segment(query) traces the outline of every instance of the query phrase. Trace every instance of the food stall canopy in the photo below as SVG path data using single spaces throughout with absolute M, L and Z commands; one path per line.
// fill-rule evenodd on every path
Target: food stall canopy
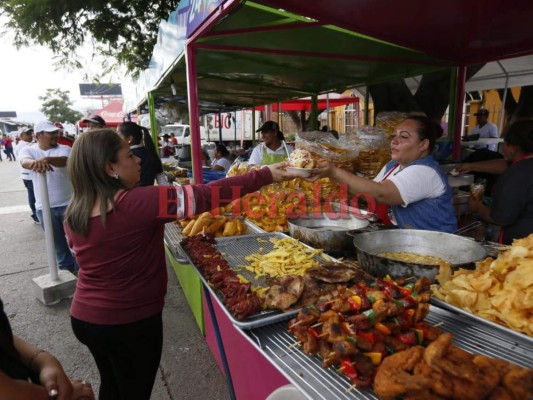
M 107 126 L 114 127 L 125 121 L 123 109 L 123 103 L 119 101 L 112 101 L 105 106 L 101 109 L 96 111 L 90 115 L 98 115 L 102 117 L 106 122 Z M 86 127 L 87 125 L 83 120 L 90 117 L 88 116 L 83 117 L 79 122 L 79 127 Z M 133 116 L 131 121 L 135 122 L 137 116 Z
M 246 1 L 227 0 L 217 7 L 209 20 L 205 21 L 189 39 L 196 49 L 197 80 L 200 100 L 220 104 L 219 108 L 250 107 L 329 92 L 341 92 L 349 88 L 415 76 L 453 66 L 483 63 L 495 60 L 533 54 L 533 31 L 529 28 L 533 17 L 533 5 L 527 1 L 508 2 L 489 0 L 482 2 L 451 0 L 438 5 L 422 0 L 412 0 L 408 3 L 379 0 L 340 0 L 304 2 L 297 0 L 268 0 Z M 162 72 L 155 83 L 144 89 L 151 90 L 156 98 L 172 97 L 172 82 L 178 96 L 187 96 L 185 57 L 181 54 L 169 68 Z M 141 103 L 145 93 L 136 100 Z
M 359 98 L 332 93 L 318 96 L 317 103 L 317 109 L 322 110 L 328 108 L 338 107 L 359 102 Z M 279 111 L 279 104 L 281 104 L 281 111 L 310 111 L 312 108 L 312 101 L 310 97 L 296 99 L 272 104 L 272 111 L 276 112 Z M 255 108 L 256 110 L 263 111 L 266 106 L 260 106 Z

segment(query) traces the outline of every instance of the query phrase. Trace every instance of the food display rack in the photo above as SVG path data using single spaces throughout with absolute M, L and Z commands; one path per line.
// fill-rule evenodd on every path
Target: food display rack
M 264 277 L 256 279 L 253 273 L 238 267 L 249 264 L 244 257 L 254 253 L 260 253 L 265 254 L 274 249 L 274 244 L 269 240 L 273 238 L 281 239 L 290 237 L 282 233 L 277 233 L 267 233 L 229 238 L 217 238 L 216 248 L 220 252 L 233 270 L 244 277 L 254 285 L 266 286 Z M 266 310 L 250 317 L 244 321 L 238 321 L 223 307 L 229 317 L 235 326 L 246 329 L 272 324 L 278 321 L 287 319 L 296 314 L 298 310 L 285 311 L 273 310 Z M 317 254 L 313 259 L 326 261 Z M 213 295 L 218 294 L 209 286 Z M 202 281 L 204 278 L 199 271 Z
M 324 370 L 320 357 L 306 355 L 297 347 L 290 347 L 297 341 L 288 331 L 288 321 L 294 313 L 282 313 L 277 318 L 260 317 L 261 323 L 241 326 L 231 317 L 218 296 L 206 290 L 204 294 L 212 300 L 216 316 L 208 311 L 204 300 L 204 313 L 206 332 L 206 341 L 222 369 L 219 351 L 224 349 L 228 355 L 224 370 L 229 371 L 228 385 L 238 398 L 246 398 L 250 400 L 264 400 L 266 392 L 288 381 L 295 385 L 308 399 L 377 399 L 372 390 L 350 389 L 350 381 L 336 370 L 336 366 Z M 443 324 L 438 328 L 454 334 L 454 344 L 467 351 L 505 360 L 526 368 L 533 368 L 533 339 L 498 326 L 494 326 L 470 314 L 458 312 L 447 307 L 437 307 L 434 302 L 426 319 L 431 324 Z M 171 249 L 174 256 L 178 254 L 190 262 L 188 257 L 179 244 L 183 237 L 180 226 L 168 223 L 164 234 L 167 250 Z M 241 259 L 248 250 L 244 249 L 239 250 L 232 241 L 233 238 L 218 241 L 223 244 L 219 249 L 227 259 Z M 242 365 L 260 365 L 261 385 L 250 376 L 258 369 L 242 368 Z M 271 236 L 286 237 L 284 233 L 251 234 L 267 241 Z M 221 336 L 222 346 L 214 340 L 214 330 Z M 260 386 L 270 384 L 268 388 Z M 203 284 L 204 290 L 209 285 Z M 252 230 L 256 226 L 251 224 Z M 189 266 L 195 271 L 195 267 Z
M 496 323 L 486 319 L 464 310 L 458 307 L 441 300 L 434 296 L 432 296 L 431 301 L 432 304 L 440 308 L 448 310 L 455 314 L 459 314 L 463 315 L 468 318 L 476 321 L 480 324 L 488 327 L 493 330 L 502 332 L 502 334 L 511 336 L 515 337 L 519 340 L 523 340 L 529 342 L 533 348 L 533 338 L 523 333 L 514 330 L 505 326 Z
M 320 356 L 305 355 L 299 348 L 292 345 L 297 341 L 288 331 L 288 321 L 271 325 L 243 331 L 250 342 L 255 347 L 290 381 L 296 386 L 310 399 L 322 399 L 326 400 L 337 399 L 377 399 L 372 389 L 360 390 L 356 388 L 349 390 L 351 384 L 348 379 L 335 370 L 339 367 L 333 366 L 324 370 Z M 517 338 L 489 327 L 464 315 L 459 315 L 432 305 L 426 320 L 433 325 L 443 323 L 439 328 L 444 331 L 453 333 L 455 345 L 471 353 L 481 354 L 496 358 L 502 359 L 526 368 L 533 368 L 533 342 L 524 338 Z

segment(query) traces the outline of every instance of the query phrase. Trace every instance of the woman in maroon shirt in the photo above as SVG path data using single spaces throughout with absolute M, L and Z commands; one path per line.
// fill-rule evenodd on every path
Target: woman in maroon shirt
M 162 349 L 162 312 L 167 283 L 167 276 L 163 238 L 165 223 L 217 207 L 216 199 L 224 199 L 228 202 L 270 183 L 293 178 L 283 168 L 283 164 L 272 165 L 240 176 L 218 180 L 206 185 L 162 186 L 138 187 L 141 173 L 140 159 L 133 155 L 126 141 L 113 131 L 105 129 L 84 134 L 75 142 L 68 164 L 69 175 L 73 186 L 73 196 L 65 215 L 65 229 L 70 247 L 75 254 L 80 267 L 77 286 L 71 309 L 71 322 L 76 337 L 90 349 L 99 370 L 101 379 L 99 400 L 149 400 L 159 363 Z

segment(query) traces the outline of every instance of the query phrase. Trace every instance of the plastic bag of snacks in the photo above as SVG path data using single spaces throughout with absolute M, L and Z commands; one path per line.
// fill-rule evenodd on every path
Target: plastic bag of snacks
M 405 119 L 409 115 L 402 112 L 393 111 L 391 112 L 380 112 L 376 117 L 375 122 L 376 128 L 380 129 L 385 132 L 385 133 L 390 140 L 394 131 L 397 125 Z
M 328 160 L 338 167 L 354 173 L 354 164 L 358 154 L 358 149 L 355 143 L 345 139 L 338 140 L 330 133 L 319 131 L 305 131 L 297 134 L 295 142 L 297 149 L 303 149 L 309 151 L 316 161 L 323 160 Z
M 227 173 L 226 176 L 229 177 L 241 175 L 249 171 L 250 171 L 251 167 L 247 162 L 240 162 L 232 164 Z
M 357 130 L 354 135 L 359 151 L 359 155 L 356 161 L 355 169 L 356 173 L 370 179 L 374 178 L 385 164 L 389 161 L 391 156 L 390 149 L 390 142 L 385 133 L 382 129 L 369 126 L 365 126 Z

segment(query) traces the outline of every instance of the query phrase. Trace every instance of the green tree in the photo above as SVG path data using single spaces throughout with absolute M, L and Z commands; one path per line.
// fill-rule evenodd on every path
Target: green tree
M 50 121 L 59 121 L 63 122 L 67 121 L 73 123 L 83 117 L 83 114 L 71 108 L 72 103 L 69 97 L 69 91 L 64 91 L 60 89 L 47 89 L 46 94 L 38 99 L 42 101 L 42 105 L 40 109 Z
M 95 55 L 104 55 L 106 59 L 103 69 L 109 70 L 123 64 L 134 76 L 148 66 L 157 37 L 159 24 L 162 18 L 166 20 L 171 12 L 176 9 L 180 0 L 113 0 L 109 1 L 97 0 L 90 1 L 70 0 L 2 0 L 0 4 L 0 14 L 10 19 L 6 26 L 15 33 L 14 42 L 16 46 L 27 46 L 36 43 L 50 48 L 57 56 L 60 64 L 78 68 L 83 66 L 77 57 L 72 57 L 83 44 L 92 43 Z

